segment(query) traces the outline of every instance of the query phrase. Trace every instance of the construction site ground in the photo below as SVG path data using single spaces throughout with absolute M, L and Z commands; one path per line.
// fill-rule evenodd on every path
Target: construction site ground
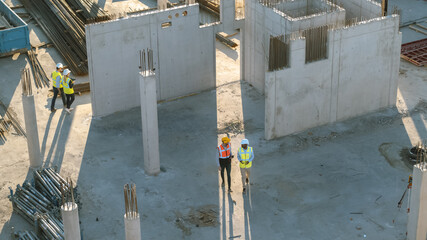
M 83 239 L 125 239 L 123 186 L 127 183 L 136 182 L 143 239 L 289 239 L 306 240 L 357 239 L 362 238 L 378 240 L 405 239 L 407 216 L 407 197 L 400 210 L 397 205 L 406 187 L 411 168 L 407 149 L 427 138 L 427 72 L 425 67 L 418 67 L 401 60 L 396 107 L 385 109 L 353 119 L 307 130 L 297 134 L 269 141 L 264 140 L 264 96 L 240 79 L 240 49 L 232 50 L 216 41 L 217 88 L 180 99 L 159 103 L 158 108 L 161 172 L 157 177 L 144 174 L 140 108 L 136 108 L 99 118 L 92 118 L 90 93 L 77 96 L 72 114 L 64 112 L 60 98 L 56 103 L 58 109 L 54 114 L 49 111 L 52 94 L 48 88 L 34 89 L 39 137 L 45 167 L 55 166 L 63 177 L 70 177 L 77 183 L 81 206 L 79 214 Z M 26 138 L 15 135 L 12 130 L 0 144 L 0 240 L 10 239 L 12 230 L 32 229 L 30 225 L 14 211 L 8 197 L 10 188 L 31 179 Z M 251 173 L 250 187 L 247 194 L 242 194 L 241 176 L 236 158 L 232 162 L 232 193 L 228 194 L 221 186 L 216 157 L 216 147 L 226 133 L 230 134 L 234 155 L 242 138 L 247 138 L 254 149 L 255 157 Z M 0 58 L 0 100 L 17 114 L 17 118 L 24 127 L 20 80 L 20 70 L 29 64 L 24 54 Z M 38 49 L 38 58 L 48 75 L 54 70 L 56 62 L 65 62 L 54 47 Z M 49 41 L 33 20 L 29 25 L 32 45 Z M 125 6 L 141 3 L 137 1 L 103 1 L 104 7 Z M 408 1 L 414 4 L 410 11 L 422 11 L 422 1 Z M 241 33 L 232 37 L 240 46 Z M 77 82 L 88 82 L 88 76 L 77 78 Z

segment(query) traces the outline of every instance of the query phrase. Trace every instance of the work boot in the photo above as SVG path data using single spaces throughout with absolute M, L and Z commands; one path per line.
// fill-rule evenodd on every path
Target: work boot
M 51 108 L 51 112 L 54 112 L 58 109 L 55 108 Z
M 246 183 L 250 182 L 249 181 L 248 177 L 247 179 L 246 177 Z
M 247 193 L 246 192 L 246 188 L 243 188 L 243 194 Z
M 221 187 L 225 187 L 224 181 L 223 183 L 222 181 Z
M 71 113 L 70 109 L 66 108 L 65 109 L 66 112 Z
M 228 190 L 229 193 L 233 192 L 230 187 Z

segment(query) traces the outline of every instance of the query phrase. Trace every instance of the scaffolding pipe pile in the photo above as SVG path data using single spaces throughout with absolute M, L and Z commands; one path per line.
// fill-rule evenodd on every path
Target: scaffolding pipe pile
M 56 207 L 60 207 L 62 196 L 62 191 L 69 191 L 71 187 L 70 184 L 51 168 L 46 168 L 42 170 L 38 170 L 34 171 L 35 187 L 43 193 L 46 198 L 53 202 Z
M 13 232 L 13 239 L 20 240 L 41 240 L 37 236 L 33 231 L 29 231 L 25 230 L 26 231 L 17 231 Z

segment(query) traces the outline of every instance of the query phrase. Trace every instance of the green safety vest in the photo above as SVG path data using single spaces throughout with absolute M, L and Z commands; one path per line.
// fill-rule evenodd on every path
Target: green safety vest
M 252 165 L 252 161 L 248 162 L 249 161 L 244 161 L 250 159 L 253 152 L 252 147 L 247 147 L 249 148 L 245 151 L 241 146 L 238 151 L 239 151 L 240 158 L 243 160 L 239 163 L 240 168 L 250 168 Z
M 58 88 L 58 85 L 60 89 L 62 86 L 61 81 L 62 83 L 62 76 L 60 72 L 54 71 L 52 74 L 52 83 L 53 87 Z M 58 83 L 57 81 L 57 77 L 60 76 L 60 79 Z

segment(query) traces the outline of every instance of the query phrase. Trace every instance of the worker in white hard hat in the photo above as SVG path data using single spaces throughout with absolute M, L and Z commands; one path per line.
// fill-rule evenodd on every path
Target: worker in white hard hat
M 71 103 L 72 104 L 75 98 L 73 89 L 74 81 L 69 77 L 71 72 L 69 69 L 65 69 L 63 72 L 63 80 L 62 84 L 67 98 L 67 105 L 65 110 L 69 113 L 74 109 L 72 108 L 71 107 Z
M 53 96 L 51 106 L 51 110 L 52 112 L 56 111 L 55 106 L 56 99 L 59 92 L 61 95 L 62 101 L 65 109 L 66 105 L 66 103 L 65 94 L 63 90 L 62 81 L 62 77 L 63 67 L 62 63 L 58 63 L 56 66 L 56 71 L 52 72 L 52 76 Z
M 241 142 L 241 146 L 238 150 L 238 152 L 237 157 L 240 163 L 239 165 L 240 167 L 242 177 L 243 193 L 246 193 L 246 187 L 247 187 L 249 183 L 250 171 L 254 157 L 253 148 L 248 146 L 250 144 L 249 143 L 248 139 L 243 139 Z

